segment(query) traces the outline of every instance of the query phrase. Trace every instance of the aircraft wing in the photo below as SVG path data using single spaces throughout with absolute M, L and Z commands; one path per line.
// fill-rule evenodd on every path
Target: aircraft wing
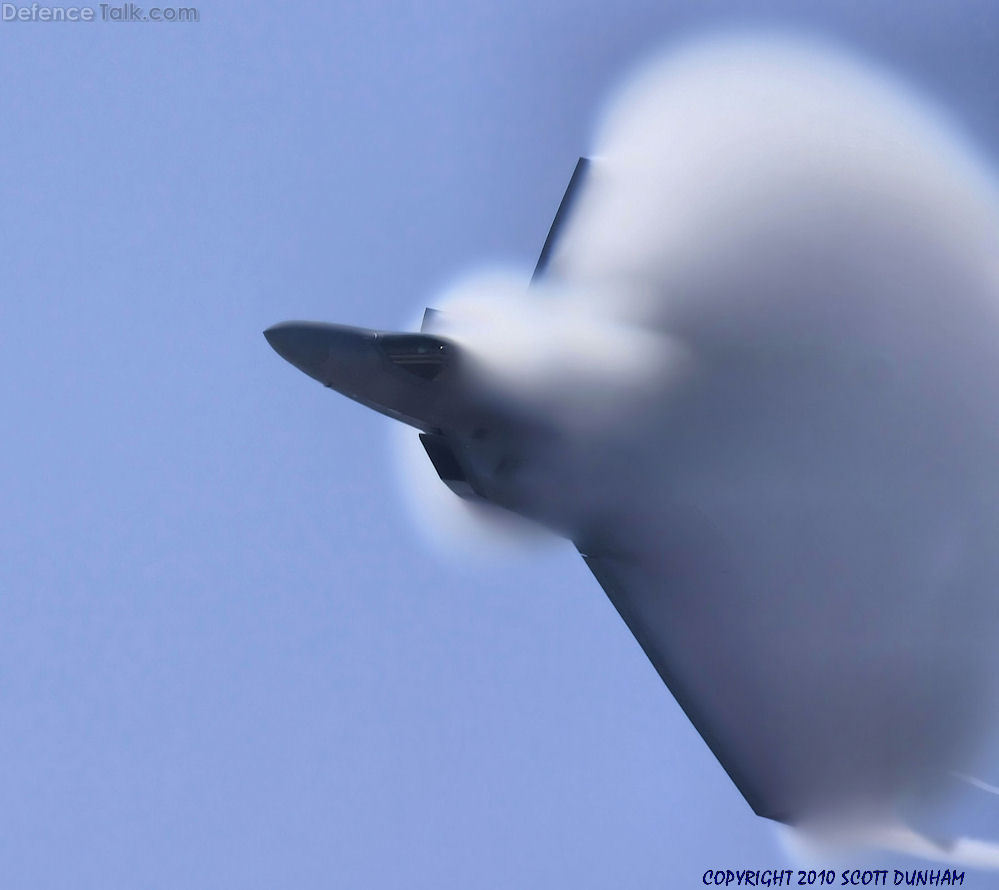
M 682 592 L 689 582 L 678 560 L 645 558 L 610 545 L 579 547 L 584 560 L 675 699 L 756 814 L 779 821 L 787 821 L 794 813 L 794 792 L 781 781 L 782 769 L 764 734 L 754 734 L 750 728 L 754 725 L 754 693 L 762 685 L 744 670 L 745 661 L 738 656 L 730 658 L 720 645 L 705 645 L 705 639 L 719 629 L 712 615 L 689 615 L 690 597 L 685 604 Z M 531 283 L 543 278 L 589 175 L 591 160 L 579 157 L 544 243 Z M 731 683 L 733 673 L 739 675 L 742 683 Z
M 586 179 L 591 161 L 587 158 L 580 156 L 574 169 L 543 246 L 532 277 L 532 283 L 543 277 L 553 252 L 563 231 L 575 201 L 579 194 Z
M 775 747 L 757 730 L 766 710 L 755 707 L 752 678 L 739 671 L 738 682 L 733 682 L 738 659 L 730 660 L 732 639 L 719 627 L 713 637 L 704 631 L 712 616 L 692 614 L 693 598 L 673 596 L 671 590 L 685 585 L 660 563 L 620 552 L 580 552 L 586 563 L 681 708 L 756 814 L 781 822 L 793 818 L 793 796 L 789 798 Z
M 572 208 L 585 182 L 590 164 L 590 158 L 579 157 L 547 235 L 531 279 L 532 284 L 543 278 L 555 248 L 564 230 Z M 423 316 L 420 329 L 422 333 L 433 333 L 437 328 L 442 312 L 427 306 Z

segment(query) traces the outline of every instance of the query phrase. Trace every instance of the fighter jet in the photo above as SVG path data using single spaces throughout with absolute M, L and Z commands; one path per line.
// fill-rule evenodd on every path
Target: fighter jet
M 459 345 L 429 332 L 438 313 L 429 307 L 424 314 L 421 333 L 389 332 L 318 322 L 291 321 L 274 325 L 264 332 L 267 341 L 283 358 L 320 383 L 372 409 L 418 429 L 425 450 L 442 482 L 461 498 L 488 501 L 515 511 L 522 506 L 508 484 L 518 461 L 518 444 L 535 439 L 537 431 L 528 432 L 526 418 L 517 415 L 498 393 L 490 393 L 488 387 L 467 371 Z M 542 279 L 560 230 L 585 179 L 590 160 L 579 158 L 537 262 L 532 281 Z
M 621 422 L 583 433 L 560 424 L 558 417 L 525 403 L 482 370 L 463 344 L 447 336 L 436 310 L 427 309 L 420 333 L 380 331 L 318 322 L 283 322 L 264 331 L 269 344 L 288 362 L 327 387 L 415 429 L 441 481 L 460 498 L 480 500 L 527 517 L 570 539 L 682 709 L 757 815 L 792 824 L 861 801 L 893 801 L 916 787 L 931 786 L 977 726 L 979 664 L 957 635 L 937 634 L 938 608 L 908 599 L 940 578 L 958 612 L 963 591 L 977 590 L 996 571 L 984 538 L 951 507 L 965 496 L 939 474 L 943 447 L 924 433 L 915 403 L 928 379 L 898 380 L 871 368 L 847 366 L 816 349 L 778 353 L 704 336 L 703 358 L 679 387 L 671 382 Z M 580 158 L 541 251 L 532 281 L 542 285 L 596 163 Z M 897 559 L 911 540 L 926 541 L 917 560 Z M 979 446 L 970 439 L 955 448 L 973 458 Z M 960 427 L 961 409 L 955 404 L 950 417 Z M 964 559 L 973 550 L 986 558 Z

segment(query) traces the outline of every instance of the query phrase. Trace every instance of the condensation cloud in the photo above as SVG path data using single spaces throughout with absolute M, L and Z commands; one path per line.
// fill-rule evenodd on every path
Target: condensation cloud
M 540 481 L 536 518 L 570 536 L 599 526 L 623 548 L 670 567 L 677 581 L 664 595 L 697 604 L 692 644 L 715 647 L 717 658 L 704 680 L 730 683 L 732 696 L 759 703 L 746 717 L 745 746 L 770 763 L 781 794 L 817 822 L 860 812 L 892 826 L 901 811 L 929 810 L 954 773 L 983 769 L 983 744 L 995 723 L 999 603 L 999 203 L 993 172 L 956 125 L 886 72 L 809 42 L 754 37 L 711 41 L 683 48 L 648 63 L 616 94 L 600 120 L 589 178 L 552 257 L 546 281 L 527 290 L 525 273 L 470 276 L 443 300 L 445 333 L 463 345 L 495 388 L 558 428 L 571 445 L 563 462 Z M 588 483 L 553 507 L 556 475 Z

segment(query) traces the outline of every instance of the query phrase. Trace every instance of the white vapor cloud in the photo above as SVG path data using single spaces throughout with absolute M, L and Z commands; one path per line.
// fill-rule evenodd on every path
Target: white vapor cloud
M 561 449 L 529 451 L 509 499 L 522 512 L 577 539 L 595 534 L 669 580 L 654 608 L 664 627 L 685 621 L 678 657 L 711 651 L 694 686 L 743 717 L 734 730 L 749 762 L 764 763 L 769 788 L 792 812 L 835 822 L 863 813 L 929 812 L 952 771 L 968 772 L 995 723 L 999 593 L 999 193 L 990 167 L 952 123 L 890 75 L 829 48 L 788 38 L 743 37 L 694 44 L 649 62 L 616 95 L 600 120 L 591 171 L 541 284 L 527 290 L 525 276 L 490 272 L 471 277 L 445 297 L 442 333 L 462 344 L 488 382 L 522 410 L 557 431 Z M 903 829 L 885 829 L 895 847 L 920 847 Z M 970 859 L 993 861 L 975 846 Z

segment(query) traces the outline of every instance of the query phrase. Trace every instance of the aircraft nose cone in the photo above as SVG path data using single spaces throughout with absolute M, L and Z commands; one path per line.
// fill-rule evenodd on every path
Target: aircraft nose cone
M 322 380 L 332 344 L 330 335 L 318 325 L 304 322 L 285 322 L 273 326 L 264 331 L 264 335 L 268 342 L 280 356 L 310 376 Z
M 289 321 L 272 326 L 263 332 L 269 344 L 284 359 L 325 386 L 380 412 L 426 432 L 435 429 L 442 399 L 441 391 L 430 384 L 457 350 L 455 346 L 433 336 L 418 334 L 395 334 L 363 328 L 317 322 Z
M 300 370 L 326 385 L 335 385 L 338 389 L 359 367 L 359 361 L 369 356 L 374 338 L 374 332 L 359 328 L 314 322 L 289 321 L 274 325 L 263 332 L 268 342 L 279 355 Z

